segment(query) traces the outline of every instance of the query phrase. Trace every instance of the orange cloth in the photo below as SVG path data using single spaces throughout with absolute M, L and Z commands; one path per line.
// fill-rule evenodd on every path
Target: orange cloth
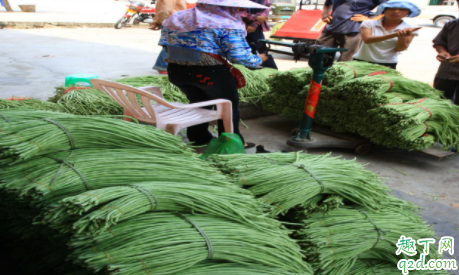
M 155 13 L 154 22 L 159 23 L 161 23 L 166 19 L 173 13 L 177 12 L 178 11 L 187 9 L 187 4 L 185 0 L 157 0 L 155 9 Z

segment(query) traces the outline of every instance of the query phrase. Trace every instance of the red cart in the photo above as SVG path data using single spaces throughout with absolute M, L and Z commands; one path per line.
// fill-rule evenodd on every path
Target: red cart
M 315 42 L 325 27 L 326 23 L 322 21 L 322 10 L 317 8 L 317 2 L 315 5 L 315 9 L 309 10 L 303 10 L 301 1 L 300 9 L 295 12 L 285 23 L 284 25 L 271 36 L 271 38 L 290 39 L 295 41 L 310 42 Z

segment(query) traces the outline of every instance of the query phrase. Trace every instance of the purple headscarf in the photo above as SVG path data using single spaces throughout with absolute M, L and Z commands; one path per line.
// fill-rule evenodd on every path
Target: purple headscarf
M 206 28 L 215 29 L 213 28 L 234 29 L 240 29 L 246 32 L 246 28 L 241 17 L 237 7 L 229 7 L 205 4 L 198 4 L 195 8 L 185 10 L 174 13 L 164 21 L 163 20 L 162 26 L 167 29 L 174 30 L 180 32 L 188 32 L 199 29 Z

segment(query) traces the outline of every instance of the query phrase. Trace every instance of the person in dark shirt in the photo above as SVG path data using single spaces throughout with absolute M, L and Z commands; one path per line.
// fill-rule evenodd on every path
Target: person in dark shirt
M 437 60 L 441 62 L 434 80 L 434 87 L 439 90 L 443 91 L 445 97 L 452 100 L 454 104 L 459 105 L 459 27 L 459 19 L 458 19 L 447 22 L 440 32 L 433 41 L 434 45 L 433 45 L 437 52 Z
M 327 23 L 327 25 L 317 41 L 318 44 L 328 47 L 335 47 L 346 48 L 349 50 L 341 54 L 339 61 L 348 61 L 352 60 L 354 55 L 359 49 L 361 42 L 361 38 L 359 30 L 362 22 L 366 20 L 380 20 L 384 15 L 377 16 L 371 19 L 368 17 L 371 11 L 379 5 L 388 1 L 386 0 L 326 0 L 322 12 L 322 20 Z M 329 11 L 333 11 L 331 15 Z

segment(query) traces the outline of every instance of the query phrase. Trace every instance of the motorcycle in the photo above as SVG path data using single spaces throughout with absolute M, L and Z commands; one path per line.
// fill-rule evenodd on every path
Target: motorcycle
M 115 24 L 115 29 L 121 29 L 133 19 L 133 24 L 136 25 L 140 23 L 152 23 L 155 15 L 155 8 L 150 7 L 146 6 L 143 2 L 131 0 L 129 0 L 130 4 L 126 6 L 129 7 L 123 17 L 118 20 Z M 151 1 L 151 4 L 155 4 L 156 1 Z

